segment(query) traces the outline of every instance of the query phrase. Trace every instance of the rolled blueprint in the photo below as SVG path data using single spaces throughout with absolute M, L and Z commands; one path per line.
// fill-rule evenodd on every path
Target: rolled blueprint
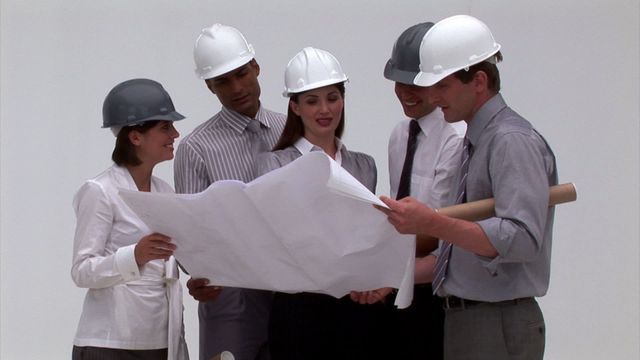
M 456 218 L 471 221 L 477 221 L 489 218 L 495 216 L 494 205 L 495 207 L 495 201 L 491 198 L 460 204 L 439 209 L 437 211 L 442 214 Z M 575 201 L 577 198 L 577 194 L 575 186 L 573 183 L 566 183 L 553 186 L 550 187 L 550 191 L 549 206 L 554 206 L 563 203 Z

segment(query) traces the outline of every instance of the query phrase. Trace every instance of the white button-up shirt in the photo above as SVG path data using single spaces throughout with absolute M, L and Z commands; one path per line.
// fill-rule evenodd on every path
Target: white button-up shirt
M 169 359 L 187 359 L 182 326 L 182 295 L 175 260 L 172 256 L 169 261 L 153 260 L 141 266 L 137 265 L 134 254 L 136 242 L 152 232 L 126 205 L 118 194 L 118 189 L 137 190 L 137 186 L 126 168 L 114 165 L 93 179 L 87 180 L 76 193 L 73 204 L 77 219 L 71 275 L 77 286 L 88 289 L 74 342 L 75 346 L 93 346 L 136 350 L 169 348 Z M 158 178 L 152 177 L 151 192 L 173 192 L 170 185 Z
M 441 109 L 437 108 L 429 114 L 417 119 L 421 129 L 417 139 L 417 147 L 414 158 L 411 175 L 410 195 L 431 207 L 436 208 L 442 207 L 448 201 L 451 191 L 456 191 L 453 181 L 459 167 L 462 147 L 462 141 L 466 128 L 463 122 L 452 124 L 445 122 Z M 396 125 L 390 137 L 388 151 L 389 158 L 390 190 L 392 198 L 396 197 L 406 153 L 409 125 L 410 119 L 406 119 Z

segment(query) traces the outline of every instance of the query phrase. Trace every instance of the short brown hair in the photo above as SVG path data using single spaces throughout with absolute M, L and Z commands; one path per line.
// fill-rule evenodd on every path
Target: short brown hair
M 155 126 L 161 121 L 158 120 L 153 120 L 149 121 L 146 121 L 138 125 L 128 126 L 123 127 L 118 133 L 115 146 L 112 155 L 112 159 L 117 166 L 136 166 L 142 164 L 142 161 L 137 156 L 134 145 L 130 141 L 129 136 L 130 132 L 137 131 L 140 133 L 145 133 Z
M 291 106 L 288 106 L 287 119 L 282 133 L 278 141 L 272 151 L 281 150 L 293 145 L 298 139 L 304 135 L 304 126 L 301 117 L 292 111 Z M 341 138 L 344 131 L 345 115 L 344 105 L 341 114 L 341 119 L 335 132 L 336 137 Z M 344 83 L 336 83 L 328 86 L 336 86 L 344 100 L 345 95 L 345 88 Z M 304 93 L 294 94 L 290 97 L 290 101 L 298 103 L 298 96 Z
M 487 75 L 488 81 L 488 89 L 496 93 L 500 92 L 500 77 L 498 69 L 496 65 L 498 62 L 502 61 L 503 57 L 500 51 L 491 57 L 495 60 L 491 62 L 486 60 L 471 66 L 467 70 L 463 69 L 456 72 L 453 75 L 462 82 L 466 84 L 470 82 L 478 71 L 483 71 Z

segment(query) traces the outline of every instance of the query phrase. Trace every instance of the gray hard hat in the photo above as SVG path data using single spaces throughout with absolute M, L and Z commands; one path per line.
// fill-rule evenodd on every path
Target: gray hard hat
M 419 65 L 420 63 L 420 47 L 423 37 L 434 24 L 431 22 L 426 22 L 411 26 L 401 34 L 394 44 L 391 57 L 386 64 L 384 71 L 384 75 L 387 79 L 398 82 L 412 85 L 415 77 L 420 71 Z
M 109 92 L 104 101 L 103 108 L 103 128 L 120 128 L 126 126 L 136 125 L 148 121 L 153 120 L 176 121 L 184 119 L 184 116 L 177 112 L 169 95 L 159 82 L 148 79 L 131 79 L 123 82 L 117 85 Z

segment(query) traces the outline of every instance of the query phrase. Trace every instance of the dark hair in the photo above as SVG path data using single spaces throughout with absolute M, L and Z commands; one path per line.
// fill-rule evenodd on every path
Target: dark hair
M 453 75 L 462 82 L 466 84 L 470 82 L 478 71 L 483 71 L 487 75 L 488 81 L 488 89 L 496 93 L 500 92 L 500 78 L 498 69 L 496 63 L 502 61 L 503 57 L 499 50 L 493 57 L 495 59 L 494 63 L 490 62 L 486 60 L 471 66 L 467 70 L 463 69 L 456 72 Z
M 129 139 L 129 132 L 136 131 L 140 133 L 145 133 L 158 124 L 161 120 L 149 120 L 151 121 L 146 121 L 138 125 L 126 126 L 120 129 L 116 138 L 116 143 L 112 155 L 112 159 L 117 166 L 136 166 L 142 164 L 142 162 L 137 156 L 134 146 Z
M 272 151 L 281 150 L 293 145 L 298 139 L 304 135 L 304 126 L 301 117 L 293 112 L 290 105 L 288 105 L 287 119 L 282 133 L 278 141 Z M 341 138 L 344 131 L 345 115 L 344 105 L 341 114 L 341 119 L 335 132 L 336 137 Z M 345 95 L 345 87 L 343 82 L 327 86 L 336 86 L 344 100 Z M 298 104 L 298 97 L 306 92 L 291 95 L 290 100 Z

